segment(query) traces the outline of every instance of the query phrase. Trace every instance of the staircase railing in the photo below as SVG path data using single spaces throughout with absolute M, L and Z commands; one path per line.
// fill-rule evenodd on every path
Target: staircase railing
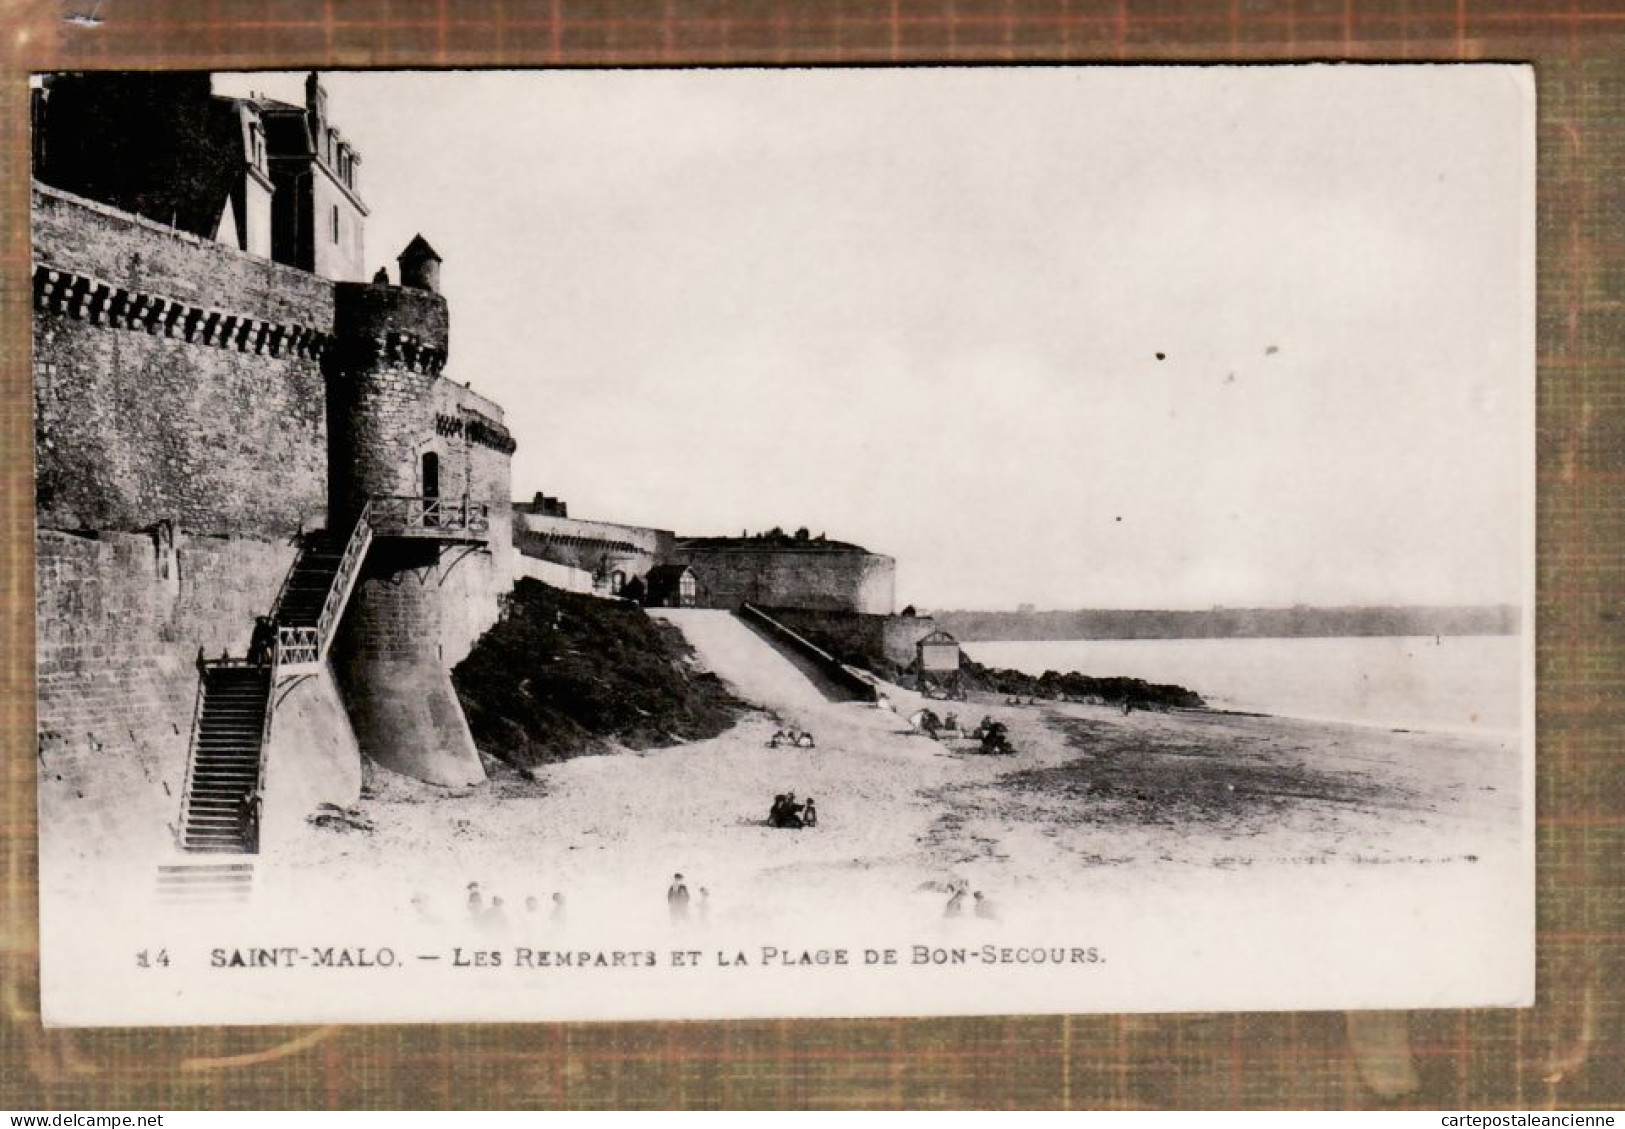
M 369 500 L 363 507 L 349 537 L 327 592 L 316 627 L 278 625 L 275 661 L 283 665 L 301 665 L 317 663 L 324 659 L 366 553 L 373 537 L 372 518 L 373 502 Z
M 190 810 L 190 801 L 194 780 L 205 692 L 207 683 L 206 664 L 200 653 L 197 664 L 198 672 L 198 686 L 195 702 L 193 718 L 188 740 L 187 758 L 182 790 L 179 821 L 175 829 L 177 846 L 184 849 L 187 822 Z
M 460 533 L 485 533 L 489 527 L 489 506 L 485 503 L 472 502 L 466 494 L 459 499 L 450 500 L 432 497 L 378 495 L 372 499 L 372 523 L 377 532 L 398 535 Z
M 259 852 L 260 826 L 264 803 L 263 798 L 268 767 L 268 756 L 275 711 L 280 647 L 271 648 L 267 694 L 261 732 L 254 788 L 251 792 L 247 811 L 243 813 L 243 831 L 246 853 L 255 854 Z
M 323 606 L 318 622 L 321 652 L 325 654 L 373 535 L 372 518 L 373 501 L 369 500 L 362 508 L 350 537 Z

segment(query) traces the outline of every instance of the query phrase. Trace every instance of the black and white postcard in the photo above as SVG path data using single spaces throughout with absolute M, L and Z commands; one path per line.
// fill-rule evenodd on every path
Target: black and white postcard
M 842 1016 L 1512 1006 L 1534 1002 L 1534 81 L 1523 66 L 1296 66 L 42 74 L 33 80 L 32 266 L 42 995 L 46 1023 L 68 1025 Z

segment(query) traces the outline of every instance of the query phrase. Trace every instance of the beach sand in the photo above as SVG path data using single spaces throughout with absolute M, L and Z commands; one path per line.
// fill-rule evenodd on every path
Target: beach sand
M 417 894 L 451 915 L 470 880 L 514 906 L 561 891 L 572 904 L 601 903 L 623 916 L 639 890 L 656 917 L 672 874 L 709 893 L 710 913 L 761 922 L 794 919 L 810 907 L 893 906 L 912 899 L 927 914 L 956 882 L 985 893 L 1004 911 L 1077 891 L 1137 893 L 1217 871 L 1287 867 L 1322 874 L 1367 868 L 1467 868 L 1514 858 L 1521 838 L 1521 770 L 1516 737 L 1477 737 L 1194 711 L 1122 713 L 1118 708 L 1065 703 L 1007 706 L 993 696 L 964 703 L 929 703 L 940 713 L 956 711 L 968 728 L 985 714 L 1008 724 L 1014 756 L 984 756 L 912 733 L 906 718 L 923 700 L 897 687 L 886 688 L 895 710 L 822 700 L 776 653 L 734 633 L 745 629 L 721 613 L 668 613 L 696 643 L 701 660 L 762 706 L 718 738 L 675 747 L 579 758 L 538 768 L 530 781 L 491 761 L 491 783 L 456 795 L 374 769 L 360 809 L 373 830 L 318 830 L 267 861 L 291 872 L 312 871 L 349 886 L 366 875 L 396 876 L 399 899 Z M 781 830 L 765 824 L 773 796 L 786 790 L 817 801 L 821 821 L 816 829 Z M 773 731 L 789 724 L 816 734 L 815 749 L 767 747 Z
M 895 710 L 825 700 L 778 654 L 726 613 L 669 613 L 696 646 L 697 659 L 759 705 L 720 737 L 673 747 L 581 757 L 520 773 L 491 759 L 488 783 L 454 793 L 371 767 L 358 809 L 268 848 L 255 862 L 253 899 L 240 905 L 153 906 L 149 870 L 120 885 L 132 902 L 121 908 L 87 891 L 53 898 L 43 969 L 57 1021 L 138 1023 L 663 1018 L 1516 1005 L 1533 999 L 1533 878 L 1518 739 L 1415 732 L 1203 711 L 1130 713 L 1084 704 L 931 703 L 973 725 L 985 714 L 1007 723 L 1014 755 L 988 756 L 912 733 L 906 719 L 922 699 L 895 686 L 886 689 Z M 337 973 L 307 966 L 242 973 L 216 966 L 222 951 L 279 945 L 393 955 L 390 969 Z M 817 828 L 776 830 L 765 821 L 775 794 L 790 791 L 818 802 Z M 124 970 L 136 945 L 168 947 L 176 972 L 132 979 Z M 991 916 L 944 912 L 957 887 L 982 892 Z M 768 747 L 773 731 L 790 725 L 816 734 L 817 748 Z M 679 872 L 691 896 L 684 915 L 672 914 L 666 890 Z M 469 883 L 476 883 L 485 913 L 468 911 Z M 540 953 L 575 967 L 534 967 Z

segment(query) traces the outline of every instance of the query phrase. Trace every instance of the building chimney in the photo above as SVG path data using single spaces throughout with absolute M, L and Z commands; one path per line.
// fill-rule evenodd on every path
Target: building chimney
M 326 128 L 326 92 L 322 86 L 317 71 L 310 71 L 307 76 L 305 84 L 306 111 L 309 118 L 312 137 L 318 152 L 322 150 L 322 141 Z

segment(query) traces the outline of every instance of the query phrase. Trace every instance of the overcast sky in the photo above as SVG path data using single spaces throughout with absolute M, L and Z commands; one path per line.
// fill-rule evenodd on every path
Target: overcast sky
M 440 251 L 453 322 L 449 376 L 499 400 L 516 437 L 514 495 L 559 494 L 575 515 L 709 534 L 805 525 L 897 557 L 899 601 L 927 607 L 1184 607 L 1382 602 L 1521 602 L 1526 588 L 1533 384 L 1533 84 L 1513 67 L 1343 67 L 329 74 L 330 117 L 361 151 L 369 266 L 385 264 L 419 231 Z M 219 91 L 256 89 L 299 102 L 300 77 L 260 75 L 221 78 Z

